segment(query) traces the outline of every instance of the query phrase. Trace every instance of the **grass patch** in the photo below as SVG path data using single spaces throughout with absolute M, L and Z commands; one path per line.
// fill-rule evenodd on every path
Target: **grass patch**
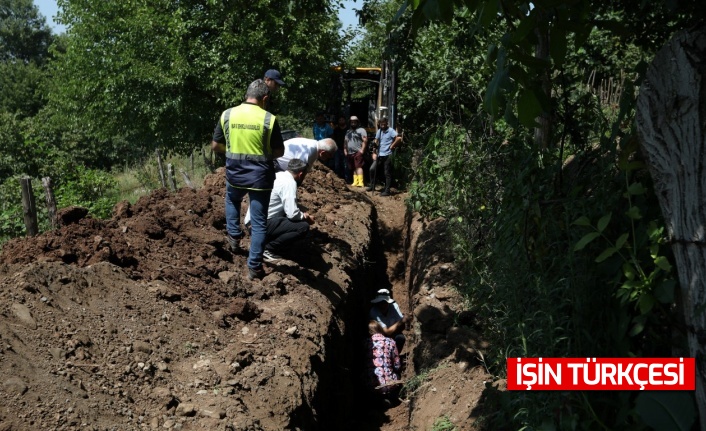
M 443 416 L 436 419 L 431 430 L 432 431 L 453 431 L 458 430 L 456 426 L 447 416 Z
M 407 397 L 411 396 L 415 392 L 422 386 L 424 382 L 428 380 L 433 374 L 442 369 L 448 367 L 448 364 L 443 364 L 436 367 L 428 369 L 423 370 L 418 374 L 414 376 L 405 382 L 402 388 L 400 397 L 403 397 L 403 393 Z
M 142 196 L 149 194 L 154 190 L 162 187 L 158 163 L 156 156 L 152 156 L 139 166 L 125 167 L 121 170 L 112 172 L 118 184 L 117 202 L 126 200 L 133 204 Z M 199 188 L 203 185 L 204 177 L 210 173 L 210 169 L 207 167 L 199 150 L 193 152 L 192 156 L 186 155 L 169 155 L 162 160 L 167 188 L 169 188 L 168 174 L 167 169 L 168 164 L 172 164 L 174 172 L 177 188 L 188 187 L 182 171 L 187 174 L 194 187 Z

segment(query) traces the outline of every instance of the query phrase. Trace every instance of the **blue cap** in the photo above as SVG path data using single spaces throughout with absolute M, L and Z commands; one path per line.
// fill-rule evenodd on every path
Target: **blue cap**
M 279 71 L 274 69 L 269 69 L 265 74 L 265 78 L 268 78 L 273 80 L 279 84 L 279 85 L 284 86 L 285 84 Z

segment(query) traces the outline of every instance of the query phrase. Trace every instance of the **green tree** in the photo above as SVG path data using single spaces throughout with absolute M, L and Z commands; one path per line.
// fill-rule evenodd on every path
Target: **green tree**
M 0 0 L 0 62 L 14 61 L 27 63 L 32 61 L 41 65 L 47 57 L 48 49 L 52 41 L 51 29 L 46 24 L 46 20 L 39 12 L 32 0 Z
M 0 0 L 0 89 L 0 111 L 10 112 L 25 117 L 35 115 L 45 102 L 44 94 L 46 75 L 44 67 L 49 57 L 49 47 L 53 39 L 50 28 L 46 25 L 45 20 L 31 0 Z
M 389 58 L 392 53 L 390 48 L 399 46 L 406 35 L 404 30 L 409 28 L 404 21 L 392 23 L 395 14 L 402 4 L 403 0 L 371 0 L 363 2 L 360 9 L 355 10 L 363 29 L 362 33 L 356 43 L 348 48 L 343 63 L 360 67 L 379 67 L 384 57 Z M 395 49 L 396 54 L 402 49 Z
M 675 279 L 661 221 L 651 183 L 638 154 L 632 123 L 636 90 L 644 62 L 674 30 L 692 25 L 699 16 L 694 1 L 681 2 L 499 1 L 494 0 L 462 1 L 422 0 L 406 2 L 392 27 L 411 24 L 413 41 L 404 41 L 399 83 L 399 111 L 406 116 L 405 140 L 420 150 L 416 180 L 411 189 L 412 203 L 425 214 L 448 216 L 458 260 L 466 264 L 469 280 L 464 287 L 471 303 L 487 323 L 484 331 L 496 349 L 485 362 L 501 374 L 506 356 L 666 356 L 683 346 L 674 306 Z M 503 410 L 493 413 L 490 428 L 624 429 L 643 429 L 636 394 L 536 395 L 532 397 L 511 393 L 502 396 Z M 499 121 L 493 122 L 477 110 L 481 106 Z M 587 245 L 581 238 L 601 238 Z M 621 97 L 608 97 L 615 89 Z M 538 128 L 538 117 L 547 120 Z
M 339 55 L 338 22 L 330 2 L 313 0 L 303 2 L 235 1 L 223 2 L 190 0 L 177 2 L 167 0 L 112 2 L 84 0 L 60 0 L 60 20 L 70 28 L 65 55 L 61 55 L 54 68 L 58 85 L 51 99 L 56 113 L 75 129 L 82 129 L 91 137 L 114 148 L 102 148 L 118 157 L 130 154 L 138 156 L 159 147 L 177 150 L 189 150 L 208 141 L 218 116 L 223 109 L 241 102 L 247 85 L 273 66 L 283 72 L 288 85 L 275 97 L 277 113 L 293 112 L 296 108 L 317 105 L 317 89 L 324 90 L 329 66 Z

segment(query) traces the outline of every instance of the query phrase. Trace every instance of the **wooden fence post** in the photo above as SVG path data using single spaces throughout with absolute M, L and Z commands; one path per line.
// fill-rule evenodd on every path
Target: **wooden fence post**
M 212 174 L 215 170 L 212 163 L 211 162 L 210 158 L 206 155 L 206 152 L 204 148 L 202 148 L 202 154 L 205 165 L 210 171 Z
M 156 155 L 158 163 L 159 172 L 161 184 L 163 188 L 166 188 L 166 183 L 164 169 L 163 165 L 159 148 L 157 148 L 156 151 Z
M 174 169 L 172 164 L 170 162 L 167 166 L 167 170 L 168 174 L 170 188 L 174 193 L 176 190 L 176 182 Z
M 52 229 L 56 229 L 58 226 L 57 211 L 57 207 L 55 197 L 53 191 L 51 177 L 43 177 L 42 180 L 42 184 L 45 191 L 45 200 L 47 205 L 48 215 L 50 223 Z
M 28 236 L 34 236 L 38 234 L 38 229 L 36 207 L 35 200 L 32 188 L 31 177 L 25 176 L 20 179 L 22 194 L 22 198 L 24 222 L 26 227 Z
M 189 188 L 195 188 L 186 171 L 182 169 L 180 169 L 180 172 L 184 178 L 184 180 L 186 184 Z

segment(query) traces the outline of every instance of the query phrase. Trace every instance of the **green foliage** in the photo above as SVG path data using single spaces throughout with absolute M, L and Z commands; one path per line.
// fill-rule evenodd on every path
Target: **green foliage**
M 432 24 L 418 33 L 413 45 L 406 52 L 399 74 L 399 110 L 404 116 L 404 128 L 410 128 L 418 139 L 420 134 L 433 133 L 447 121 L 462 125 L 469 129 L 471 139 L 481 136 L 486 136 L 490 131 L 491 125 L 480 111 L 483 90 L 485 86 L 484 77 L 491 72 L 484 62 L 484 44 L 489 42 L 489 37 L 473 35 L 473 24 L 468 16 L 457 16 L 447 28 L 437 24 Z M 425 137 L 417 140 L 423 142 Z
M 444 216 L 450 219 L 458 236 L 465 239 L 463 249 L 471 249 L 484 241 L 489 228 L 488 219 L 497 207 L 499 197 L 496 186 L 498 179 L 493 169 L 492 159 L 497 156 L 496 143 L 492 139 L 474 141 L 470 139 L 468 132 L 451 123 L 447 123 L 430 136 L 425 147 L 421 151 L 421 155 L 415 178 L 411 185 L 409 201 L 415 210 L 428 217 Z
M 359 67 L 379 67 L 382 60 L 382 54 L 388 57 L 396 53 L 399 46 L 403 44 L 406 37 L 408 24 L 392 23 L 391 22 L 397 11 L 404 2 L 400 0 L 369 0 L 362 2 L 361 8 L 356 10 L 359 21 L 365 30 L 361 36 L 354 45 L 348 46 L 342 63 Z
M 550 50 L 550 64 L 532 58 L 541 11 L 523 14 L 504 35 L 493 24 L 492 2 L 480 2 L 476 12 L 461 8 L 442 26 L 433 22 L 419 26 L 412 49 L 400 71 L 400 112 L 407 114 L 405 135 L 414 137 L 418 163 L 409 203 L 426 217 L 446 216 L 458 261 L 465 263 L 466 278 L 464 293 L 486 324 L 484 334 L 493 346 L 485 361 L 492 372 L 503 375 L 506 356 L 668 356 L 685 345 L 675 311 L 676 282 L 658 208 L 648 175 L 637 153 L 634 131 L 630 129 L 640 62 L 652 54 L 640 48 L 634 39 L 599 29 L 582 33 L 581 23 L 594 19 L 589 15 L 580 18 L 575 28 L 561 34 L 560 22 L 551 24 L 562 40 Z M 575 430 L 645 428 L 635 408 L 636 394 L 534 394 L 506 393 L 499 395 L 500 409 L 488 415 L 488 429 L 510 428 Z M 555 118 L 546 149 L 533 146 L 530 132 L 540 108 Z M 551 100 L 533 85 L 551 65 L 553 85 Z M 490 112 L 504 117 L 506 122 L 492 122 L 477 110 L 483 103 Z M 437 2 L 419 2 L 420 7 Z M 474 58 L 486 52 L 485 60 Z
M 405 382 L 402 388 L 400 396 L 410 396 L 423 385 L 423 383 L 429 379 L 431 375 L 447 366 L 446 364 L 435 367 L 437 368 L 425 369 L 423 370 L 406 381 Z
M 79 206 L 87 208 L 93 217 L 102 218 L 107 218 L 111 216 L 116 197 L 117 185 L 113 177 L 105 172 L 88 168 L 82 165 L 75 165 L 71 164 L 62 170 L 62 176 L 57 179 L 57 188 L 55 192 L 58 207 Z
M 268 2 L 174 2 L 166 0 L 119 2 L 98 2 L 86 0 L 59 0 L 61 21 L 71 28 L 65 52 L 54 65 L 57 87 L 51 98 L 57 116 L 73 129 L 84 130 L 93 141 L 110 142 L 118 137 L 147 155 L 158 146 L 165 149 L 186 152 L 208 141 L 219 113 L 228 107 L 241 102 L 248 84 L 263 75 L 268 68 L 275 67 L 282 71 L 288 84 L 275 97 L 274 110 L 283 114 L 294 107 L 315 105 L 317 89 L 324 90 L 329 67 L 337 58 L 339 39 L 337 32 L 338 21 L 329 2 L 313 0 L 297 3 L 297 7 L 285 13 Z
M 574 245 L 574 251 L 580 251 L 600 238 L 603 247 L 596 250 L 595 263 L 605 270 L 606 275 L 613 274 L 610 278 L 616 287 L 614 294 L 622 309 L 620 317 L 623 335 L 635 340 L 624 343 L 629 347 L 629 354 L 640 355 L 652 355 L 660 353 L 643 344 L 644 333 L 648 332 L 649 338 L 660 345 L 671 345 L 673 334 L 663 328 L 670 325 L 675 318 L 672 311 L 677 283 L 672 266 L 669 262 L 671 258 L 671 249 L 667 247 L 663 221 L 648 202 L 652 199 L 647 193 L 651 184 L 643 184 L 644 172 L 640 170 L 625 171 L 625 190 L 622 194 L 624 202 L 617 202 L 623 216 L 613 221 L 611 212 L 602 216 L 594 225 L 588 217 L 581 217 L 572 224 L 591 230 Z
M 637 398 L 636 408 L 637 413 L 643 421 L 656 431 L 669 431 L 673 430 L 686 431 L 691 430 L 694 422 L 697 417 L 693 399 L 689 394 L 682 392 L 643 392 Z
M 73 159 L 69 155 L 54 149 L 44 147 L 30 140 L 17 142 L 13 149 L 24 151 L 24 155 L 16 152 L 17 160 L 43 161 L 42 164 L 25 171 L 15 171 L 31 174 L 40 231 L 48 229 L 49 225 L 43 188 L 40 179 L 44 175 L 52 178 L 54 191 L 58 207 L 77 206 L 87 207 L 94 218 L 109 218 L 112 214 L 112 209 L 116 201 L 116 181 L 106 172 L 89 168 Z M 23 235 L 25 231 L 21 199 L 21 192 L 18 178 L 22 175 L 16 174 L 0 182 L 0 199 L 3 203 L 0 207 L 0 243 L 14 237 Z
M 20 122 L 15 115 L 0 111 L 0 140 L 3 144 L 3 148 L 0 152 L 0 178 L 5 178 L 15 173 L 23 172 L 26 168 L 25 166 L 17 166 L 27 162 L 27 158 L 23 156 L 24 145 L 22 136 L 20 132 Z
M 414 150 L 408 146 L 404 145 L 395 149 L 391 157 L 391 161 L 393 173 L 393 180 L 399 189 L 408 189 L 408 188 L 416 174 L 414 167 Z
M 47 76 L 44 65 L 49 58 L 49 47 L 53 39 L 51 32 L 45 21 L 44 17 L 40 15 L 37 8 L 31 0 L 3 0 L 0 4 L 0 90 L 0 113 L 7 112 L 22 118 L 35 115 L 45 102 L 45 83 Z
M 10 177 L 0 183 L 0 244 L 12 238 L 23 235 L 25 231 L 19 177 Z M 42 186 L 33 184 L 33 189 L 37 190 L 36 186 Z
M 435 420 L 431 430 L 434 431 L 454 431 L 458 429 L 453 422 L 446 416 L 442 416 Z
M 303 136 L 313 138 L 313 133 L 312 128 L 313 120 L 310 114 L 300 110 L 299 112 L 284 115 L 280 115 L 277 117 L 280 124 L 281 130 L 296 130 Z
M 51 30 L 46 24 L 46 20 L 39 12 L 32 0 L 1 0 L 0 5 L 0 62 L 4 63 L 9 62 L 25 63 L 34 62 L 40 65 L 47 56 L 49 46 L 52 39 Z
M 141 196 L 149 193 L 154 190 L 162 187 L 160 178 L 158 162 L 156 156 L 152 156 L 144 162 L 132 167 L 126 167 L 112 173 L 118 184 L 118 197 L 115 201 L 127 200 L 133 203 Z M 183 186 L 183 178 L 180 173 L 182 170 L 187 173 L 195 187 L 199 187 L 203 183 L 203 179 L 210 171 L 203 161 L 199 152 L 195 150 L 193 167 L 189 156 L 184 156 L 174 153 L 164 156 L 163 165 L 166 170 L 167 164 L 172 164 L 175 172 L 175 177 L 178 188 Z
M 413 35 L 429 21 L 439 21 L 449 25 L 460 16 L 472 16 L 475 23 L 472 27 L 473 34 L 500 29 L 504 33 L 487 51 L 487 63 L 496 65 L 492 79 L 488 79 L 484 103 L 486 110 L 496 118 L 502 114 L 509 124 L 534 128 L 536 115 L 553 114 L 550 74 L 564 69 L 569 57 L 581 51 L 593 56 L 595 64 L 611 64 L 603 60 L 620 51 L 621 47 L 633 45 L 652 52 L 677 29 L 692 26 L 698 22 L 697 2 L 691 1 L 677 3 L 668 1 L 642 2 L 635 0 L 617 3 L 580 0 L 569 2 L 544 2 L 517 0 L 500 3 L 496 0 L 479 0 L 450 2 L 442 0 L 406 1 L 400 12 L 410 6 L 414 11 L 411 18 Z M 609 30 L 614 36 L 614 45 L 601 44 L 586 48 L 585 44 L 596 27 L 598 31 Z M 627 60 L 618 55 L 611 58 L 620 62 Z M 660 30 L 651 31 L 652 25 Z
M 43 69 L 33 62 L 28 63 L 18 62 L 0 62 L 0 88 L 2 88 L 2 92 L 0 92 L 0 112 L 5 112 L 17 114 L 23 117 L 35 115 L 45 103 L 44 90 L 46 75 Z

